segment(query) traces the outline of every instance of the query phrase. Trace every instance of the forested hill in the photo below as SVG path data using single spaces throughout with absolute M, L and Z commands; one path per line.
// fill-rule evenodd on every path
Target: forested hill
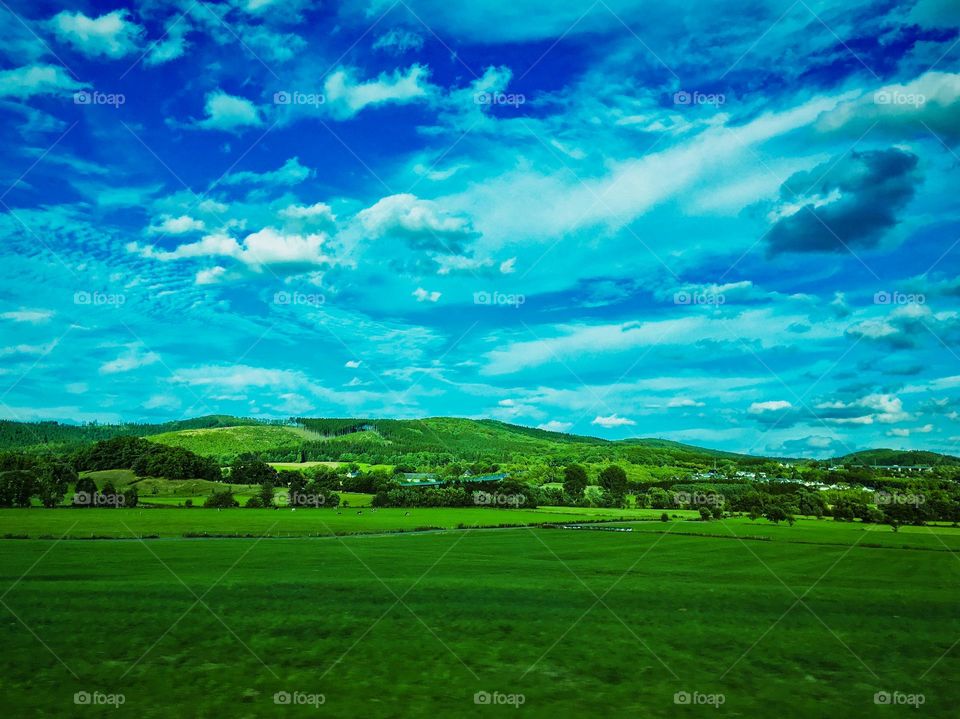
M 742 468 L 789 460 L 751 456 L 704 448 L 661 439 L 631 439 L 615 441 L 520 426 L 498 421 L 443 417 L 409 420 L 362 418 L 297 418 L 285 421 L 265 421 L 219 414 L 165 423 L 83 424 L 0 421 L 0 450 L 24 450 L 32 452 L 71 452 L 98 441 L 120 436 L 140 436 L 162 444 L 180 447 L 227 464 L 241 454 L 254 454 L 267 461 L 351 461 L 393 465 L 441 465 L 454 461 L 503 463 L 536 460 L 563 464 L 571 462 L 626 462 L 645 465 L 666 465 L 708 468 L 730 462 Z M 840 464 L 931 466 L 959 465 L 960 458 L 928 452 L 912 452 L 883 449 L 860 452 L 833 461 Z
M 915 450 L 910 451 L 881 448 L 851 453 L 840 458 L 836 461 L 841 464 L 861 464 L 867 466 L 899 466 L 903 467 L 948 466 L 960 466 L 960 457 L 932 452 Z
M 119 436 L 137 436 L 141 437 L 182 430 L 259 424 L 257 420 L 220 415 L 211 415 L 190 419 L 157 424 L 145 423 L 101 424 L 97 423 L 75 424 L 54 421 L 22 422 L 0 420 L 0 450 L 23 449 L 46 449 L 55 450 L 75 448 L 98 441 Z

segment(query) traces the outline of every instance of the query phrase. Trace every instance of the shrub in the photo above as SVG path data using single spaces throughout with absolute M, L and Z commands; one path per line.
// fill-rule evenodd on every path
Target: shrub
M 239 503 L 234 497 L 232 492 L 228 490 L 227 491 L 215 492 L 208 497 L 204 503 L 204 507 L 209 508 L 229 508 L 238 507 Z

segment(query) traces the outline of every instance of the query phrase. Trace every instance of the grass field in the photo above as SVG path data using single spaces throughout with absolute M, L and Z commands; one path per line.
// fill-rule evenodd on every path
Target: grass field
M 74 692 L 123 693 L 125 704 L 107 715 L 140 717 L 391 716 L 689 716 L 792 717 L 957 716 L 959 658 L 951 646 L 960 635 L 955 603 L 960 564 L 950 553 L 854 546 L 859 535 L 855 526 L 810 522 L 831 544 L 725 540 L 682 534 L 686 521 L 655 528 L 670 533 L 520 529 L 317 539 L 113 542 L 0 541 L 0 571 L 4 585 L 3 702 L 11 716 L 73 716 L 91 708 L 73 705 Z M 877 691 L 924 694 L 922 710 L 873 703 Z M 272 696 L 281 691 L 325 695 L 323 707 L 275 705 Z M 524 696 L 522 708 L 476 705 L 473 696 L 482 691 Z M 126 513 L 133 527 L 156 516 L 222 516 L 230 513 L 153 510 Z M 675 693 L 723 694 L 722 707 L 676 705 Z M 91 515 L 96 511 L 30 511 L 14 517 Z M 5 528 L 14 523 L 10 512 L 0 515 Z M 952 539 L 956 530 L 936 529 Z
M 218 457 L 231 457 L 247 452 L 259 452 L 281 448 L 298 448 L 306 438 L 302 432 L 289 427 L 258 425 L 188 430 L 152 435 L 148 439 L 162 444 L 181 447 L 205 456 Z
M 590 514 L 575 515 L 568 512 L 554 512 L 547 509 L 517 510 L 490 508 L 468 508 L 372 509 L 351 507 L 338 509 L 244 509 L 214 510 L 195 507 L 191 509 L 123 509 L 0 510 L 0 536 L 87 538 L 91 537 L 126 538 L 138 536 L 181 537 L 187 534 L 235 535 L 312 536 L 328 534 L 366 533 L 430 528 L 483 527 L 624 518 L 630 519 L 636 516 L 631 510 L 606 510 L 609 515 L 598 515 L 594 509 Z M 361 502 L 370 495 L 357 495 Z

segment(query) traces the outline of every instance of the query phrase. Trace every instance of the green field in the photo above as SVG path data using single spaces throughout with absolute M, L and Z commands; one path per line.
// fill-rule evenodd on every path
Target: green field
M 230 457 L 249 452 L 255 453 L 280 448 L 298 448 L 305 439 L 304 433 L 295 428 L 276 426 L 262 426 L 249 426 L 225 427 L 206 429 L 192 429 L 154 435 L 148 438 L 152 441 L 171 446 L 181 447 L 205 456 L 220 457 Z
M 16 716 L 80 716 L 72 698 L 77 691 L 124 694 L 124 706 L 106 715 L 152 717 L 287 716 L 388 717 L 519 716 L 691 716 L 792 717 L 957 716 L 959 658 L 949 650 L 960 634 L 955 602 L 960 563 L 947 552 L 854 546 L 860 531 L 855 525 L 809 522 L 828 543 L 812 545 L 783 541 L 742 541 L 685 535 L 682 528 L 701 525 L 723 532 L 720 523 L 683 522 L 656 527 L 661 533 L 519 529 L 316 539 L 125 541 L 1 541 L 0 562 L 4 588 L 4 705 Z M 113 511 L 140 533 L 154 517 L 287 515 L 273 512 L 149 511 Z M 922 710 L 874 705 L 878 690 L 925 695 Z M 325 695 L 322 708 L 275 705 L 272 696 L 280 691 Z M 481 691 L 524 695 L 522 708 L 477 706 L 473 695 Z M 4 528 L 40 517 L 95 515 L 98 510 L 42 512 L 0 513 Z M 673 695 L 684 692 L 724 696 L 722 707 L 676 705 Z M 937 528 L 950 541 L 957 531 Z
M 408 509 L 386 508 L 374 510 L 352 506 L 338 509 L 232 509 L 218 510 L 196 507 L 189 509 L 96 509 L 20 510 L 0 509 L 0 536 L 88 538 L 92 537 L 127 538 L 138 536 L 181 537 L 188 534 L 300 536 L 407 531 L 425 528 L 489 527 L 525 525 L 554 522 L 590 521 L 600 519 L 632 519 L 639 516 L 637 510 L 585 510 L 582 514 L 547 509 L 521 510 L 490 508 L 416 508 Z M 369 495 L 351 495 L 361 502 L 368 501 Z

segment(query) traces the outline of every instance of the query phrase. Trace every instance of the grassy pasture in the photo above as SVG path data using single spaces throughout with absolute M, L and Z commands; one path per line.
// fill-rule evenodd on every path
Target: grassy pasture
M 960 697 L 960 655 L 950 648 L 960 634 L 955 602 L 960 566 L 949 553 L 851 546 L 855 534 L 849 525 L 824 525 L 840 544 L 807 545 L 785 541 L 730 541 L 685 535 L 677 522 L 668 534 L 530 529 L 322 539 L 113 542 L 0 541 L 0 578 L 4 589 L 1 703 L 9 716 L 266 717 L 455 717 L 526 716 L 954 717 Z M 124 693 L 124 706 L 105 710 L 73 705 L 75 691 Z M 873 703 L 878 690 L 924 694 L 922 710 Z M 277 691 L 324 694 L 322 708 L 276 705 L 272 698 Z M 476 691 L 524 695 L 522 708 L 479 706 L 473 702 Z M 722 707 L 676 705 L 673 695 L 682 692 L 725 695 Z M 141 515 L 243 515 L 247 513 L 152 511 Z M 26 510 L 17 516 L 75 514 Z
M 289 427 L 260 425 L 184 430 L 149 436 L 149 440 L 170 446 L 182 447 L 201 455 L 213 457 L 230 457 L 247 452 L 261 452 L 273 449 L 299 447 L 305 438 L 301 432 Z
M 552 522 L 585 521 L 601 518 L 596 515 L 573 515 L 567 512 L 553 512 L 548 509 L 516 510 L 493 508 L 450 508 L 372 509 L 352 506 L 339 509 L 233 509 L 217 510 L 195 507 L 191 509 L 88 509 L 28 510 L 0 509 L 0 537 L 9 534 L 20 536 L 88 538 L 92 537 L 128 538 L 138 536 L 181 537 L 185 534 L 307 536 L 416 530 L 420 528 L 493 527 L 504 525 L 525 525 Z M 629 511 L 609 515 L 610 519 L 631 518 Z M 358 495 L 359 502 L 370 495 Z

